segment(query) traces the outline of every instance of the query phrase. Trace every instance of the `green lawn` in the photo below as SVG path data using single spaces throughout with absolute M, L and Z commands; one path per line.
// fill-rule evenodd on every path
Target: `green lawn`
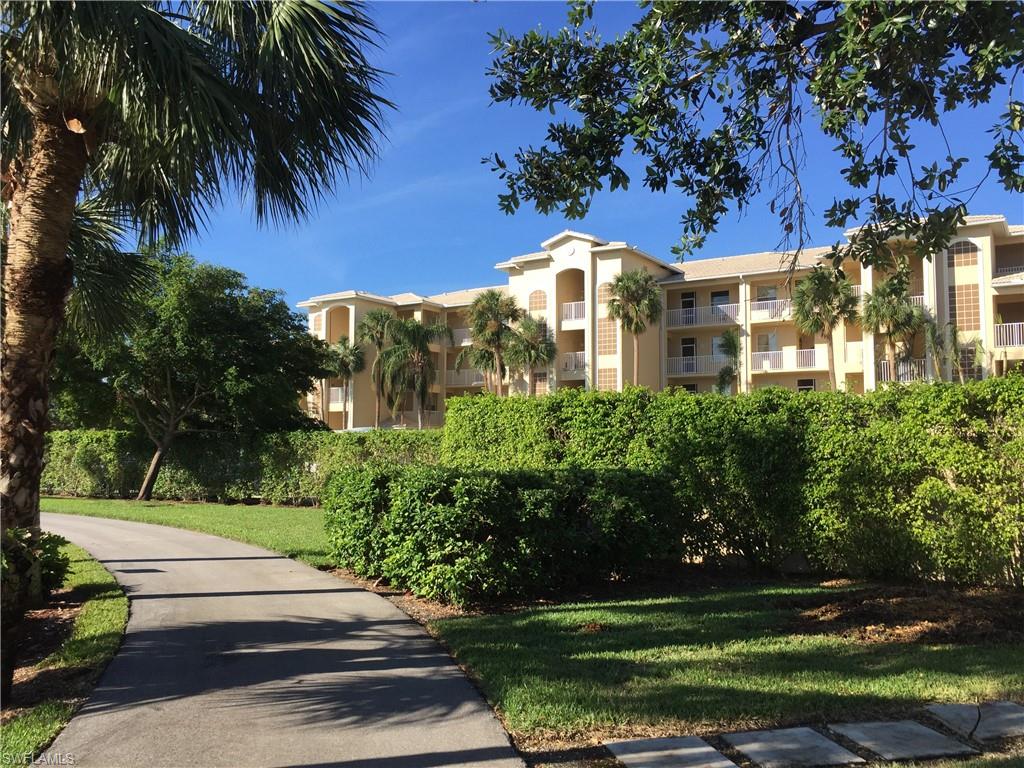
M 41 500 L 42 512 L 75 514 L 167 525 L 216 535 L 256 545 L 304 561 L 316 567 L 329 565 L 322 509 L 307 507 L 280 507 L 256 505 L 227 505 L 154 501 L 146 502 L 92 499 L 46 498 Z
M 0 764 L 9 765 L 27 763 L 56 736 L 73 714 L 76 704 L 75 697 L 92 685 L 119 647 L 128 615 L 127 599 L 109 572 L 82 549 L 70 544 L 63 548 L 70 554 L 72 566 L 65 585 L 86 599 L 67 640 L 59 649 L 38 664 L 37 668 L 47 670 L 87 670 L 81 675 L 73 675 L 74 687 L 68 690 L 69 696 L 44 701 L 4 724 L 0 737 Z
M 823 722 L 852 717 L 905 714 L 931 700 L 963 701 L 1024 696 L 1024 648 L 1016 646 L 889 644 L 865 644 L 835 635 L 794 634 L 795 609 L 775 604 L 790 598 L 829 592 L 816 586 L 775 586 L 735 587 L 655 599 L 606 601 L 536 608 L 508 614 L 462 617 L 437 622 L 437 628 L 457 655 L 476 674 L 489 700 L 502 712 L 509 728 L 521 736 L 591 732 L 641 733 L 650 726 L 676 733 L 702 733 L 798 722 Z

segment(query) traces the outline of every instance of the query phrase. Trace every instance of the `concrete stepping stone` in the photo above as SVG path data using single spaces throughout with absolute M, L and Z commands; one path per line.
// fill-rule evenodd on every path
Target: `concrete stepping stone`
M 865 762 L 862 758 L 806 726 L 786 729 L 724 734 L 722 738 L 753 761 L 764 768 L 782 768 L 789 766 L 845 765 Z
M 605 743 L 605 747 L 614 754 L 617 759 L 629 768 L 736 768 L 735 764 L 699 737 L 679 737 L 677 738 L 657 738 L 628 740 Z
M 843 736 L 888 760 L 933 758 L 978 753 L 974 749 L 912 720 L 890 722 L 867 722 L 829 725 L 829 729 Z
M 926 707 L 928 711 L 940 720 L 952 730 L 965 737 L 970 737 L 982 742 L 1007 738 L 1024 736 L 1024 707 L 1011 701 L 996 701 L 980 704 L 980 722 L 979 719 L 979 706 L 972 704 L 937 704 Z

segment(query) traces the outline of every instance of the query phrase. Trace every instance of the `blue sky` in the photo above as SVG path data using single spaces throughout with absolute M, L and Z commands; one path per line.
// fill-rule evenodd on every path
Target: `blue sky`
M 353 288 L 388 294 L 408 290 L 424 293 L 501 283 L 504 275 L 492 269 L 495 262 L 536 249 L 541 241 L 567 227 L 585 231 L 613 240 L 626 240 L 667 261 L 681 231 L 678 221 L 687 201 L 676 193 L 650 193 L 641 186 L 638 172 L 628 192 L 602 193 L 583 221 L 568 221 L 557 215 L 541 216 L 525 206 L 512 217 L 501 212 L 496 203 L 503 184 L 480 160 L 495 151 L 509 157 L 518 145 L 541 144 L 548 118 L 524 106 L 490 105 L 486 70 L 492 58 L 487 34 L 501 27 L 516 33 L 538 25 L 552 31 L 565 24 L 564 2 L 397 3 L 371 4 L 370 11 L 385 36 L 373 62 L 388 73 L 384 93 L 398 108 L 389 115 L 388 140 L 370 178 L 339 182 L 334 193 L 307 222 L 283 227 L 257 227 L 249 210 L 233 199 L 211 215 L 209 229 L 188 247 L 198 258 L 239 269 L 257 286 L 282 289 L 291 304 L 311 295 Z M 772 249 L 780 236 L 766 201 L 755 200 L 743 217 L 731 213 L 696 258 Z M 821 217 L 841 183 L 830 142 L 812 133 L 808 137 L 809 164 L 804 174 L 815 213 L 810 225 L 815 244 L 832 244 L 840 235 L 823 227 Z M 972 159 L 967 178 L 978 180 L 990 142 L 984 131 L 1002 110 L 995 104 L 951 116 L 945 126 L 956 153 Z M 971 203 L 971 213 L 1003 213 L 1016 222 L 1024 220 L 1021 202 L 990 179 Z M 606 37 L 628 25 L 639 14 L 632 2 L 601 4 L 594 19 Z M 916 134 L 923 160 L 941 159 L 937 134 Z

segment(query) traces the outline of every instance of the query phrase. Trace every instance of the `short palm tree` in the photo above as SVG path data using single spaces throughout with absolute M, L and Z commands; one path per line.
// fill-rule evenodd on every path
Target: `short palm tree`
M 4 3 L 1 25 L 4 47 L 1 68 L 3 203 L 10 211 L 3 278 L 5 359 L 0 382 L 5 417 L 0 422 L 3 524 L 38 529 L 38 490 L 43 461 L 48 372 L 77 266 L 67 260 L 76 202 L 86 188 L 147 240 L 159 234 L 177 242 L 200 228 L 209 210 L 234 188 L 251 194 L 258 222 L 301 218 L 330 190 L 332 180 L 370 167 L 388 103 L 376 93 L 380 74 L 367 61 L 363 48 L 373 43 L 377 30 L 358 5 L 315 2 L 243 0 L 201 3 L 115 2 L 60 2 Z M 18 472 L 7 471 L 15 454 Z
M 467 323 L 474 347 L 485 351 L 492 357 L 495 376 L 496 393 L 499 397 L 503 395 L 503 380 L 507 365 L 505 357 L 515 335 L 514 325 L 522 319 L 523 313 L 515 298 L 495 289 L 489 289 L 476 296 L 465 312 Z
M 660 319 L 663 307 L 660 287 L 653 276 L 643 269 L 638 269 L 617 274 L 611 283 L 611 297 L 607 305 L 609 317 L 618 320 L 623 330 L 633 335 L 633 383 L 638 384 L 639 366 L 639 338 L 646 330 L 649 324 L 657 323 Z
M 455 370 L 460 371 L 467 366 L 480 371 L 484 374 L 485 390 L 490 391 L 496 391 L 493 384 L 495 378 L 494 357 L 491 351 L 478 346 L 474 343 L 461 349 L 455 360 Z
M 952 371 L 957 371 L 961 384 L 964 379 L 960 364 L 960 354 L 959 331 L 954 323 L 939 324 L 934 318 L 927 317 L 923 324 L 925 347 L 932 361 L 933 374 L 936 380 L 942 380 L 943 366 L 948 364 Z
M 357 324 L 356 333 L 358 342 L 370 345 L 374 348 L 375 354 L 371 369 L 371 377 L 375 393 L 375 405 L 374 428 L 380 428 L 381 399 L 384 393 L 384 380 L 381 369 L 382 354 L 389 337 L 389 328 L 392 322 L 396 321 L 396 316 L 384 308 L 369 310 Z
M 413 394 L 418 429 L 423 429 L 423 410 L 430 386 L 435 381 L 436 367 L 429 348 L 430 344 L 445 340 L 452 343 L 452 333 L 447 326 L 439 324 L 425 325 L 413 318 L 395 320 L 388 325 L 388 334 L 391 345 L 382 351 L 381 370 L 394 411 L 400 407 L 406 392 Z
M 898 381 L 898 347 L 922 327 L 925 318 L 921 309 L 913 304 L 909 295 L 909 276 L 905 270 L 901 270 L 884 279 L 876 286 L 874 291 L 865 296 L 861 320 L 862 327 L 875 334 L 884 334 L 886 339 L 885 347 L 891 381 Z
M 829 378 L 831 389 L 836 391 L 837 387 L 833 331 L 840 324 L 854 320 L 857 316 L 858 297 L 854 296 L 852 283 L 836 268 L 818 265 L 807 275 L 797 282 L 793 292 L 793 316 L 798 329 L 803 333 L 824 337 L 827 345 Z
M 536 394 L 536 384 L 533 373 L 536 368 L 549 368 L 557 357 L 557 347 L 545 321 L 536 319 L 528 314 L 522 318 L 508 351 L 509 365 L 511 369 L 522 372 L 528 380 L 529 394 L 533 398 Z
M 728 362 L 719 370 L 717 378 L 717 385 L 720 393 L 727 394 L 732 391 L 732 387 L 738 378 L 740 366 L 741 348 L 741 341 L 739 333 L 734 329 L 728 329 L 719 337 L 718 346 L 715 352 L 725 357 Z
M 364 369 L 365 363 L 363 349 L 357 344 L 352 344 L 347 336 L 342 336 L 332 348 L 334 355 L 333 360 L 335 377 L 340 380 L 342 385 L 343 423 L 348 428 L 348 408 L 349 394 L 352 378 Z

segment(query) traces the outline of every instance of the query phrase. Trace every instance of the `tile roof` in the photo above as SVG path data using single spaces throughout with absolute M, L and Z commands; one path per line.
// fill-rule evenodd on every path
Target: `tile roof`
M 757 253 L 693 260 L 674 265 L 680 274 L 664 278 L 661 282 L 670 283 L 756 273 L 779 271 L 788 268 L 792 252 L 767 251 Z M 800 255 L 798 268 L 809 268 L 820 262 L 821 258 L 830 252 L 831 247 L 813 247 L 804 249 Z

